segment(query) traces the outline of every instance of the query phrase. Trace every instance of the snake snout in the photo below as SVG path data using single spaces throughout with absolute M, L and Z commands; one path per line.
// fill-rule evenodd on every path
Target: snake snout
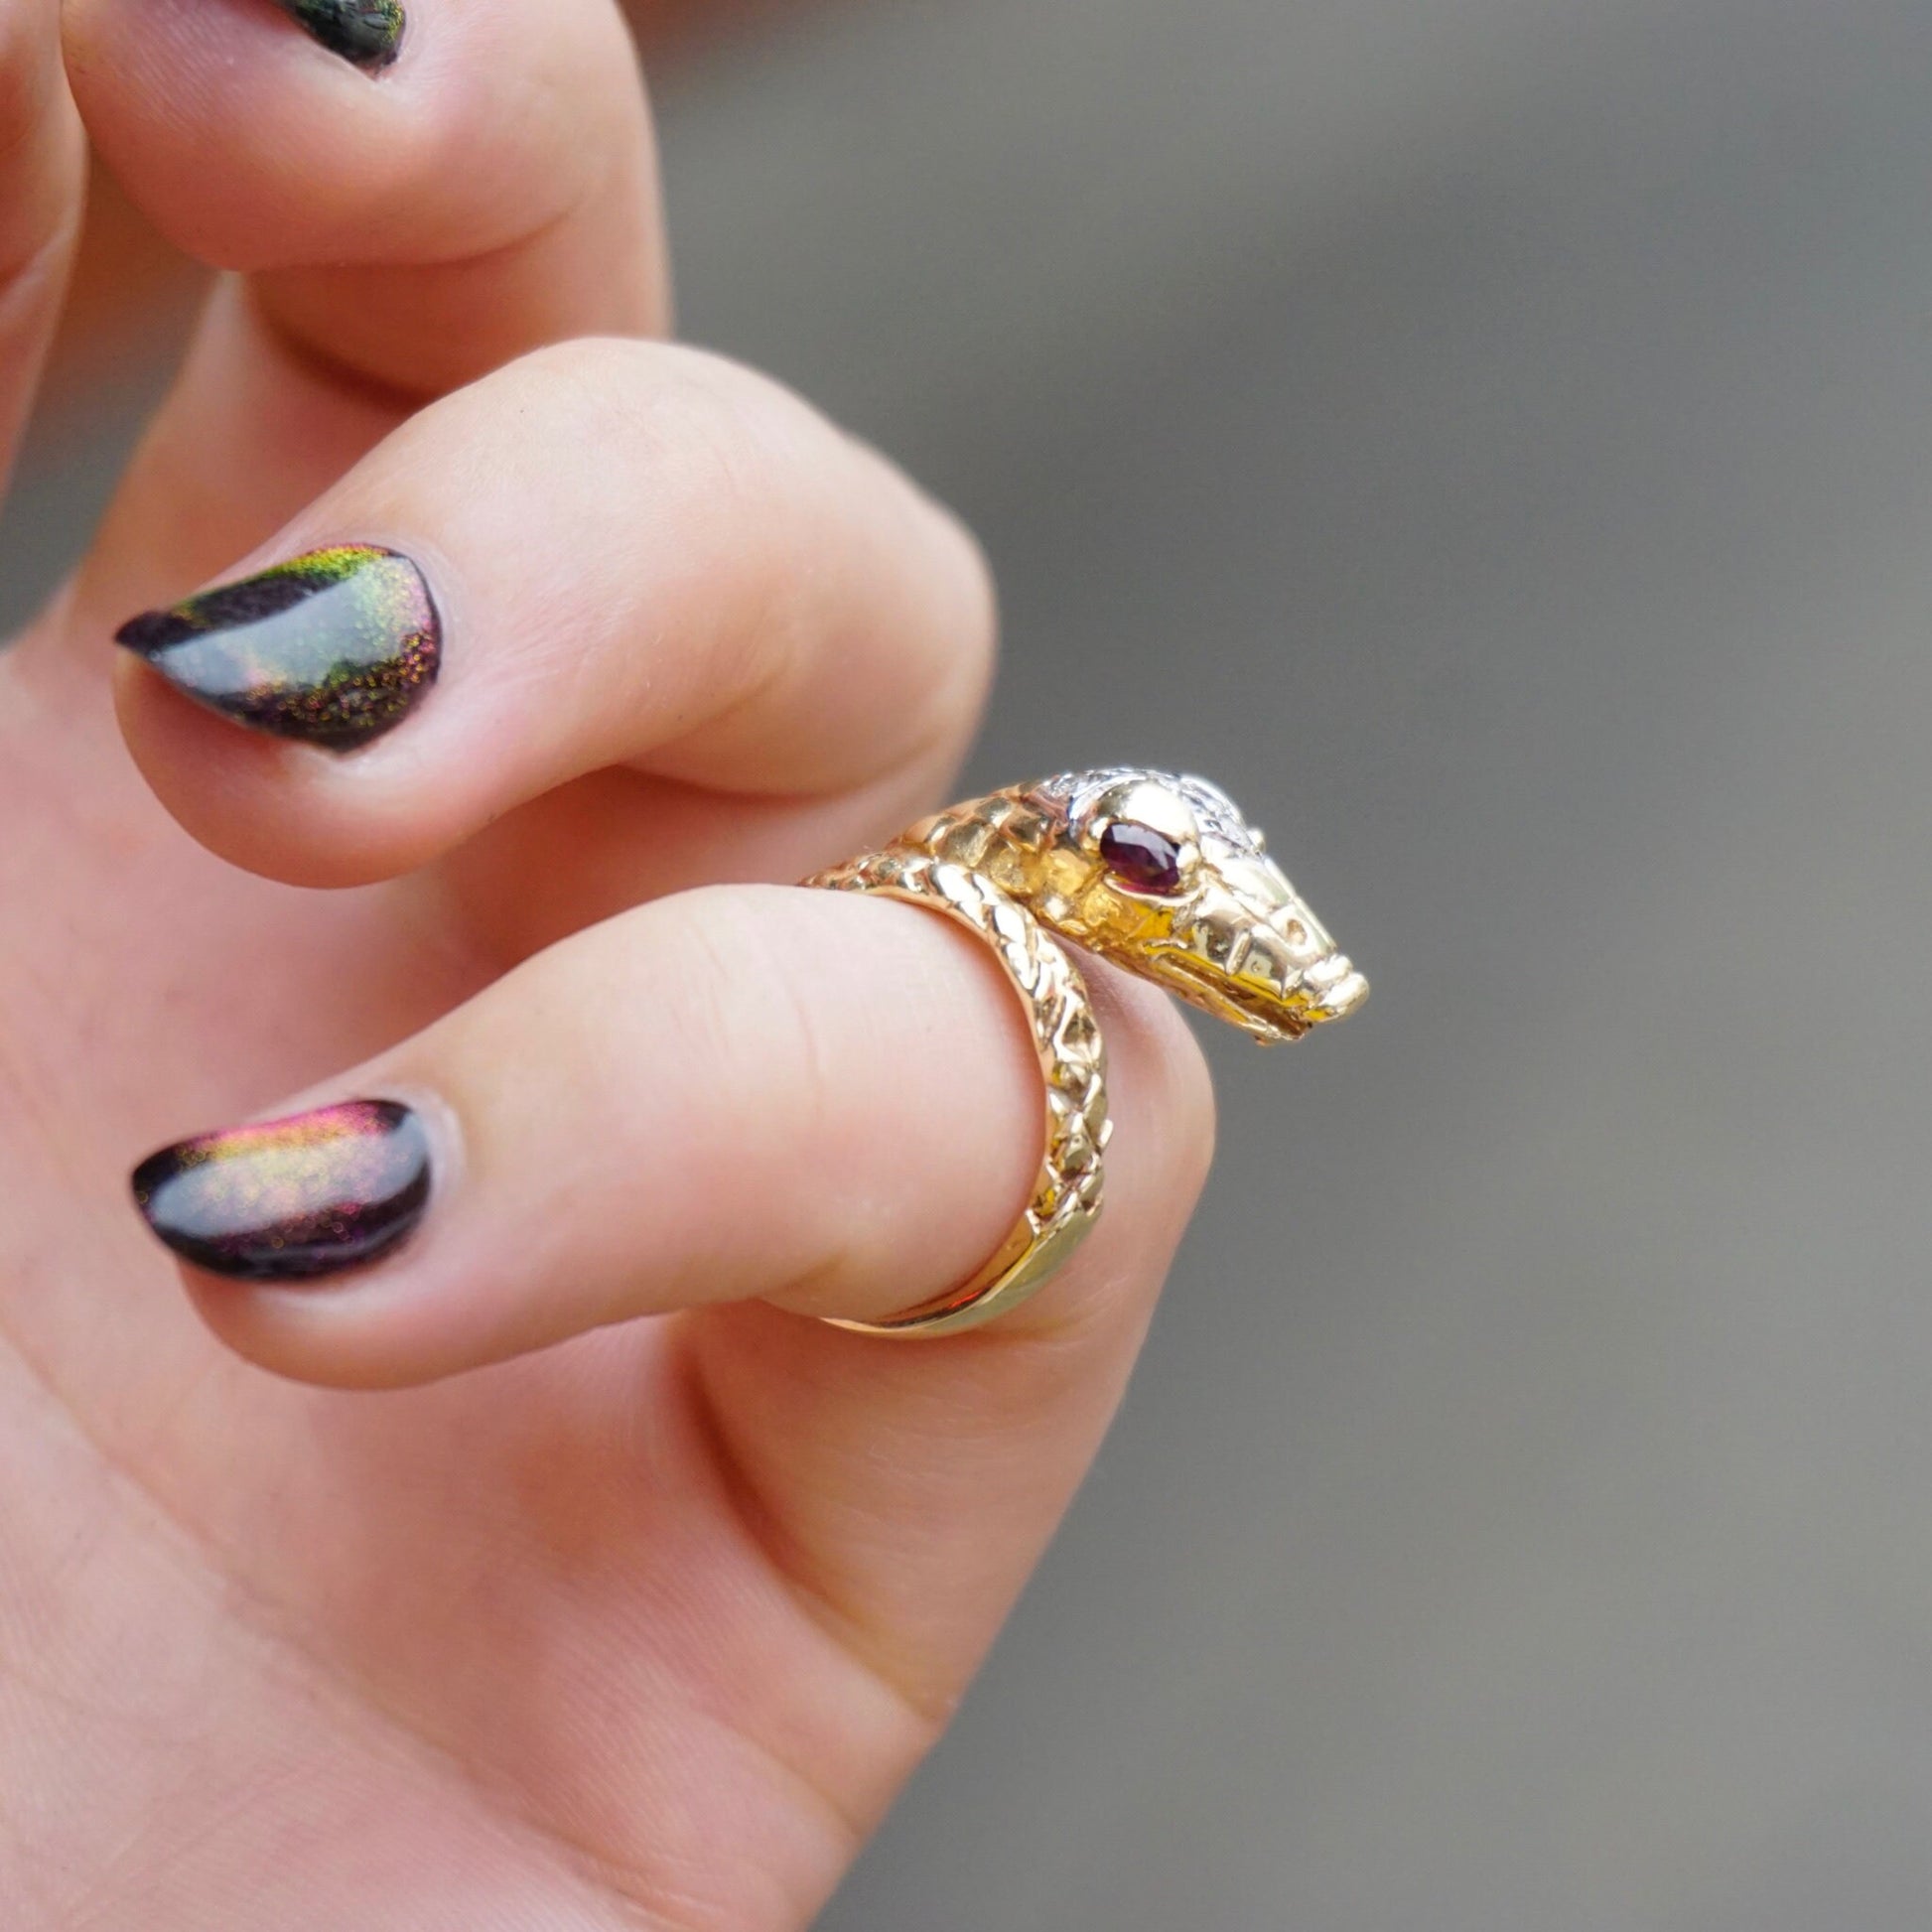
M 1334 951 L 1304 974 L 1303 983 L 1311 998 L 1309 1018 L 1318 1024 L 1348 1017 L 1365 1003 L 1369 991 L 1368 982 L 1354 967 L 1346 955 Z
M 1209 883 L 1196 903 L 1191 921 L 1174 935 L 1194 958 L 1182 973 L 1200 984 L 1192 997 L 1226 1015 L 1232 1007 L 1248 1030 L 1264 1039 L 1290 1037 L 1356 1010 L 1367 996 L 1367 984 L 1279 869 L 1261 853 L 1215 853 Z
M 1325 933 L 1311 932 L 1311 919 L 1282 916 L 1257 926 L 1239 955 L 1235 978 L 1268 1000 L 1278 1003 L 1297 1024 L 1307 1026 L 1346 1017 L 1366 1000 L 1367 984 L 1347 956 L 1337 951 Z
M 1272 933 L 1280 935 L 1295 966 L 1293 989 L 1311 1025 L 1345 1017 L 1365 1002 L 1368 983 L 1291 890 L 1284 904 L 1276 909 L 1269 922 Z

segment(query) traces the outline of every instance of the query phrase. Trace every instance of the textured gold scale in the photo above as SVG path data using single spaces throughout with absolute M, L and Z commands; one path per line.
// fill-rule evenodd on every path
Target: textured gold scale
M 881 895 L 923 905 L 949 916 L 986 940 L 1020 995 L 1045 1083 L 1043 1156 L 1030 1206 L 1007 1241 L 970 1282 L 882 1323 L 843 1321 L 836 1324 L 867 1333 L 937 1335 L 983 1322 L 1026 1298 L 1065 1261 L 1096 1220 L 1102 1200 L 1101 1156 L 1110 1133 L 1105 1086 L 1105 1053 L 1086 988 L 1064 948 L 1026 909 L 995 886 L 985 865 L 1002 826 L 950 821 L 934 843 L 939 852 L 894 848 L 818 875 L 810 884 L 828 889 Z
M 882 1322 L 839 1321 L 835 1325 L 877 1335 L 937 1336 L 979 1324 L 1020 1304 L 1057 1270 L 1091 1228 L 1101 1209 L 1108 1116 L 1105 1049 L 1087 990 L 1060 935 L 1108 957 L 1267 1042 L 1292 1037 L 1358 1007 L 1367 987 L 1278 872 L 1263 860 L 1262 844 L 1223 795 L 1195 780 L 1122 767 L 999 791 L 924 819 L 884 850 L 816 875 L 808 886 L 895 897 L 947 915 L 985 941 L 1021 998 L 1044 1081 L 1043 1156 L 1030 1205 L 1002 1247 L 968 1283 Z M 1151 902 L 1104 877 L 1067 801 L 1108 789 L 1152 797 L 1181 831 L 1198 824 L 1214 835 L 1216 857 L 1199 847 L 1201 889 L 1181 905 Z M 1267 1000 L 1237 981 L 1250 956 L 1281 983 Z

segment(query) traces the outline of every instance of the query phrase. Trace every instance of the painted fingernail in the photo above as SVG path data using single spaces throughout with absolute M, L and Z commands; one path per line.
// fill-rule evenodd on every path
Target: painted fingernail
M 398 726 L 434 684 L 441 663 L 441 625 L 426 580 L 409 559 L 383 548 L 355 545 L 316 550 L 243 580 L 201 593 L 174 607 L 141 615 L 119 628 L 115 641 L 139 655 L 193 700 L 245 726 L 339 752 L 352 751 Z
M 405 24 L 405 12 L 397 0 L 278 0 L 279 6 L 326 48 L 367 71 L 377 71 L 397 60 Z
M 313 1281 L 372 1262 L 396 1248 L 420 1222 L 429 1199 L 431 1179 L 430 1140 L 418 1113 L 394 1101 L 352 1100 L 277 1121 L 203 1136 L 161 1151 L 143 1163 L 132 1175 L 136 1203 L 156 1236 L 195 1266 L 221 1276 L 256 1282 Z

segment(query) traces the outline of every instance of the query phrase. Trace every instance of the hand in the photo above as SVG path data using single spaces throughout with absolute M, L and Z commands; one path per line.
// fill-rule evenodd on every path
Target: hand
M 57 311 L 86 136 L 162 230 L 229 277 L 76 579 L 0 664 L 0 1891 L 11 1927 L 507 1932 L 556 1927 L 778 1928 L 805 1925 L 947 1717 L 1078 1480 L 1114 1406 L 1207 1158 L 1210 1114 L 1198 1056 L 1160 997 L 1098 969 L 1118 1116 L 1108 1216 L 1062 1279 L 996 1327 L 924 1346 L 861 1338 L 807 1317 L 888 1315 L 970 1275 L 1025 1203 L 1037 1152 L 1039 1089 L 1016 1000 L 977 942 L 916 908 L 774 885 L 876 842 L 942 797 L 971 730 L 992 660 L 992 601 L 972 542 L 891 469 L 761 377 L 659 340 L 667 306 L 646 115 L 621 22 L 608 0 L 415 0 L 400 58 L 358 69 L 263 0 L 14 0 L 0 46 L 0 414 L 16 428 Z M 327 1114 L 302 1149 L 218 1170 L 290 1190 L 288 1244 L 268 1255 L 212 1240 L 185 1281 L 134 1212 L 126 1170 L 191 1131 L 373 1097 L 415 1110 Z M 387 1210 L 327 1231 L 299 1216 L 321 1166 L 346 1158 L 387 1174 Z M 259 571 L 283 618 L 236 643 L 233 596 L 180 600 Z

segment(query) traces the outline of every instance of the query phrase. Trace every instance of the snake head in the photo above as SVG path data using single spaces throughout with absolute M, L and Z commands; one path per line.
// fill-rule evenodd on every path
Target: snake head
M 1197 778 L 1130 768 L 1074 773 L 1036 787 L 1033 797 L 1056 832 L 1045 916 L 1078 942 L 1268 1043 L 1296 1038 L 1316 1025 L 1351 1014 L 1367 998 L 1367 984 L 1264 850 L 1264 840 L 1219 789 Z

